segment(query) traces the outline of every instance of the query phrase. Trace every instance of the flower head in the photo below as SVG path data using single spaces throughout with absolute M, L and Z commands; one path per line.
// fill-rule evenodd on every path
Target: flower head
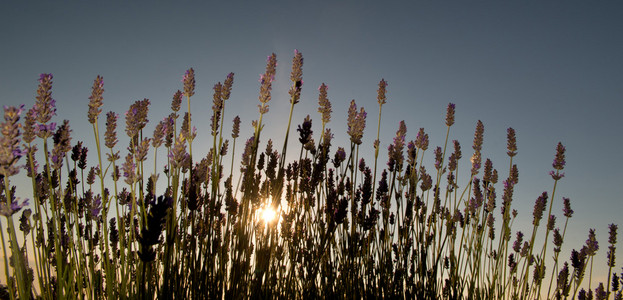
M 377 103 L 378 101 L 379 105 L 382 105 L 386 103 L 386 88 L 388 84 L 387 83 L 383 78 L 379 83 L 378 86 L 377 99 Z
M 26 199 L 20 203 L 19 202 L 19 198 L 12 200 L 10 206 L 9 204 L 8 206 L 6 202 L 0 202 L 0 215 L 2 215 L 6 217 L 10 217 L 14 214 L 18 212 L 24 207 L 28 206 L 29 204 L 29 199 Z
M 447 108 L 446 121 L 446 125 L 449 127 L 453 125 L 455 121 L 455 104 L 451 103 L 449 103 Z
M 183 95 L 181 91 L 179 90 L 177 90 L 173 97 L 171 105 L 171 109 L 175 112 L 179 111 L 181 106 L 182 97 Z
M 319 96 L 318 101 L 319 105 L 318 112 L 322 114 L 322 122 L 326 124 L 330 122 L 332 110 L 331 108 L 331 104 L 327 96 L 327 90 L 328 88 L 323 82 L 319 88 Z
M 419 149 L 423 150 L 423 151 L 427 150 L 429 142 L 428 135 L 429 134 L 425 134 L 424 129 L 425 128 L 420 128 L 416 137 L 415 146 Z
M 311 128 L 312 126 L 312 121 L 309 115 L 307 115 L 302 124 L 303 125 L 298 125 L 297 131 L 298 131 L 300 135 L 299 140 L 304 146 L 312 140 L 312 134 L 313 132 Z
M 32 142 L 34 139 L 36 135 L 36 130 L 35 123 L 36 125 L 37 112 L 34 106 L 30 109 L 29 109 L 24 118 L 24 122 L 23 127 L 24 131 L 22 137 L 23 142 L 28 144 Z
M 95 123 L 101 111 L 100 107 L 102 106 L 103 98 L 102 94 L 104 90 L 103 87 L 104 83 L 102 77 L 98 75 L 94 81 L 92 89 L 92 94 L 89 98 L 90 102 L 89 103 L 88 119 L 91 124 Z
M 259 105 L 261 114 L 268 112 L 268 103 L 271 99 L 272 82 L 274 78 L 276 71 L 276 67 L 277 63 L 276 59 L 276 55 L 274 53 L 268 57 L 267 61 L 266 70 L 264 74 L 260 75 L 260 90 L 259 101 L 263 104 Z
M 363 135 L 363 132 L 365 128 L 365 121 L 367 114 L 362 106 L 357 114 L 357 107 L 355 101 L 356 100 L 352 100 L 349 108 L 348 115 L 348 134 L 352 143 L 359 145 L 362 143 L 361 139 Z
M 148 121 L 147 116 L 150 102 L 148 98 L 143 100 L 137 101 L 132 104 L 129 109 L 125 114 L 126 118 L 126 133 L 130 138 L 134 138 L 146 125 Z
M 512 128 L 508 128 L 507 131 L 507 153 L 509 157 L 514 157 L 517 153 L 516 137 L 515 130 Z
M 186 71 L 182 81 L 183 81 L 184 87 L 184 94 L 186 97 L 190 97 L 194 95 L 195 85 L 195 77 L 194 70 L 195 69 L 191 68 Z
M 388 154 L 391 162 L 395 162 L 397 168 L 395 169 L 399 170 L 403 164 L 404 159 L 403 152 L 405 141 L 407 129 L 404 120 L 399 123 L 399 128 L 397 131 L 392 145 L 390 145 Z
M 568 218 L 572 217 L 572 216 L 574 212 L 571 208 L 570 205 L 570 199 L 568 198 L 563 197 L 564 208 L 563 209 L 564 216 Z
M 228 74 L 226 79 L 223 84 L 221 92 L 221 96 L 223 100 L 228 100 L 230 97 L 233 84 L 234 80 L 234 74 L 233 72 Z
M 37 91 L 36 102 L 35 106 L 37 111 L 37 121 L 42 124 L 47 123 L 56 113 L 55 101 L 52 97 L 52 91 L 51 93 L 52 83 L 53 74 L 44 74 L 46 73 L 40 75 L 38 90 Z
M 239 135 L 240 129 L 240 117 L 238 116 L 236 116 L 233 120 L 232 134 L 232 138 L 236 139 Z
M 541 196 L 538 197 L 535 203 L 533 214 L 533 225 L 538 226 L 540 221 L 542 218 L 546 205 L 548 196 L 547 192 L 543 192 Z
M 483 141 L 484 127 L 483 123 L 479 120 L 478 120 L 475 132 L 473 144 L 473 148 L 476 152 L 480 152 L 482 148 Z
M 20 115 L 24 109 L 24 105 L 20 105 L 19 107 L 4 107 L 4 121 L 0 125 L 2 135 L 0 138 L 0 174 L 8 177 L 17 174 L 19 170 L 16 164 L 23 154 L 23 152 L 19 146 L 19 140 L 21 124 L 19 122 Z
M 565 163 L 565 147 L 559 142 L 557 146 L 555 157 L 555 158 L 552 165 L 555 170 L 556 171 L 551 171 L 550 174 L 554 180 L 558 180 L 564 177 L 564 173 L 560 173 L 560 171 L 564 169 Z
M 162 143 L 167 131 L 167 126 L 169 126 L 169 120 L 168 118 L 164 118 L 164 119 L 160 121 L 154 130 L 152 142 L 152 146 L 155 148 L 159 147 Z
M 105 136 L 105 146 L 112 149 L 115 146 L 117 142 L 116 131 L 118 115 L 111 111 L 107 113 L 106 129 Z
M 295 50 L 295 55 L 292 61 L 292 70 L 290 78 L 293 83 L 292 87 L 290 88 L 289 93 L 291 97 L 291 103 L 294 104 L 298 103 L 300 98 L 301 88 L 303 83 L 302 78 L 302 72 L 303 58 L 301 53 L 297 50 Z
M 596 253 L 599 249 L 599 245 L 595 234 L 595 229 L 589 229 L 589 236 L 587 240 L 586 241 L 586 253 L 588 256 L 592 256 L 596 254 Z

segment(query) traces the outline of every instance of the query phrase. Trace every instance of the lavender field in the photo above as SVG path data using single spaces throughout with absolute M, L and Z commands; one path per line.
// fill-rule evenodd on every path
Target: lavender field
M 243 121 L 237 114 L 250 107 L 242 107 L 229 97 L 236 88 L 234 73 L 224 74 L 220 83 L 196 82 L 194 68 L 180 75 L 179 89 L 171 91 L 170 111 L 164 115 L 153 114 L 153 106 L 170 105 L 144 99 L 105 113 L 104 77 L 97 76 L 82 107 L 94 134 L 78 137 L 53 98 L 53 74 L 41 74 L 36 82 L 36 101 L 18 106 L 5 106 L 0 150 L 0 235 L 3 247 L 1 297 L 8 299 L 128 299 L 312 299 L 375 298 L 434 299 L 622 299 L 622 274 L 616 262 L 617 224 L 597 229 L 585 228 L 585 243 L 568 245 L 568 225 L 576 219 L 571 199 L 561 196 L 557 185 L 565 180 L 566 148 L 562 143 L 551 141 L 551 162 L 549 189 L 534 191 L 534 206 L 533 211 L 517 211 L 514 189 L 521 182 L 516 158 L 522 148 L 513 128 L 495 128 L 507 132 L 506 161 L 496 163 L 482 154 L 486 120 L 473 120 L 474 135 L 451 139 L 455 117 L 462 108 L 450 103 L 439 107 L 439 122 L 448 130 L 432 145 L 426 129 L 410 127 L 410 120 L 397 121 L 383 114 L 389 84 L 383 79 L 379 80 L 375 106 L 365 108 L 354 101 L 332 100 L 326 84 L 318 86 L 317 111 L 309 111 L 303 120 L 293 119 L 304 85 L 302 52 L 295 51 L 289 76 L 288 102 L 273 102 L 277 55 L 269 55 L 259 81 L 257 118 Z M 198 85 L 214 85 L 210 112 L 190 109 Z M 268 122 L 272 107 L 287 105 L 290 111 L 287 124 Z M 513 227 L 519 213 L 533 220 L 528 230 Z M 381 136 L 381 127 L 397 125 L 394 136 Z M 331 127 L 335 118 L 346 119 L 347 128 Z M 210 141 L 208 149 L 193 143 L 199 136 Z M 348 106 L 347 115 L 333 115 L 336 106 Z M 346 131 L 348 140 L 333 139 L 337 131 Z M 363 144 L 363 133 L 374 136 L 374 143 Z M 197 121 L 209 119 L 209 127 L 196 128 Z M 284 133 L 280 136 L 266 134 L 268 128 Z M 606 260 L 595 259 L 597 253 L 605 253 Z

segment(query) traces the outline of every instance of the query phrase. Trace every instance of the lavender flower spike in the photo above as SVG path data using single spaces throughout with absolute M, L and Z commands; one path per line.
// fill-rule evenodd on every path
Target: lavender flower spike
M 29 199 L 25 199 L 22 203 L 18 203 L 19 198 L 14 201 L 12 201 L 10 205 L 8 205 L 4 202 L 0 203 L 0 215 L 7 217 L 7 218 L 18 212 L 24 207 L 28 206 L 29 204 Z
M 455 121 L 455 104 L 453 103 L 449 103 L 447 109 L 446 121 L 446 125 L 449 127 L 453 125 Z
M 388 84 L 387 83 L 383 78 L 379 83 L 378 93 L 377 98 L 379 105 L 382 105 L 386 103 L 386 88 Z
M 319 105 L 318 112 L 322 114 L 322 122 L 326 124 L 330 122 L 332 110 L 331 108 L 331 104 L 327 96 L 328 85 L 327 87 L 323 82 L 319 88 L 319 96 L 318 101 Z
M 195 69 L 191 68 L 186 71 L 182 81 L 183 81 L 184 85 L 184 94 L 186 97 L 190 97 L 194 95 L 195 85 L 195 79 L 194 70 Z
M 103 99 L 102 95 L 104 90 L 103 87 L 104 83 L 102 77 L 98 75 L 94 81 L 92 89 L 92 95 L 88 98 L 90 99 L 89 106 L 88 117 L 89 123 L 94 124 L 102 110 L 100 108 L 102 105 Z
M 566 163 L 565 158 L 565 147 L 559 142 L 557 146 L 556 155 L 555 153 L 555 158 L 552 165 L 555 170 L 556 171 L 550 171 L 550 174 L 554 180 L 560 180 L 563 176 L 564 178 L 564 173 L 560 173 L 561 170 L 563 170 Z
M 52 91 L 51 93 L 52 83 L 53 74 L 41 74 L 40 76 L 35 105 L 37 112 L 37 121 L 42 124 L 46 123 L 56 114 L 55 101 L 52 97 Z
M 20 129 L 21 125 L 19 122 L 20 115 L 24 109 L 24 105 L 20 105 L 18 108 L 14 107 L 4 107 L 4 122 L 0 124 L 2 135 L 0 138 L 0 175 L 7 177 L 17 174 L 20 170 L 16 165 L 16 163 L 23 154 L 23 151 L 20 149 L 19 144 Z
M 292 61 L 292 70 L 290 78 L 294 85 L 290 88 L 289 93 L 291 97 L 291 103 L 294 104 L 298 103 L 300 98 L 301 88 L 303 84 L 302 76 L 302 72 L 303 58 L 301 52 L 295 49 L 295 55 Z

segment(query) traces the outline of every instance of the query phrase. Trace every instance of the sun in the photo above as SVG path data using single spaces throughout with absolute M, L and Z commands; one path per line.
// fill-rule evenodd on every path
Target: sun
M 276 217 L 276 212 L 273 208 L 269 207 L 266 207 L 260 210 L 260 215 L 262 219 L 263 219 L 265 223 L 271 223 Z

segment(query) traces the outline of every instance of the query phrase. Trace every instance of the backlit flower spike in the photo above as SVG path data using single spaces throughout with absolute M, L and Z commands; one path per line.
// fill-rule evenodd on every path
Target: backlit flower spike
M 231 94 L 232 87 L 234 82 L 234 74 L 233 72 L 228 74 L 226 79 L 223 84 L 221 92 L 221 96 L 224 101 L 229 99 Z
M 320 87 L 319 88 L 319 95 L 318 102 L 319 106 L 318 111 L 322 116 L 322 122 L 326 124 L 330 122 L 332 110 L 330 101 L 329 100 L 327 94 L 328 86 L 323 83 L 322 83 Z
M 23 128 L 24 131 L 22 135 L 22 139 L 24 143 L 29 144 L 33 141 L 36 136 L 36 124 L 37 112 L 35 107 L 34 106 L 28 110 L 24 117 L 24 121 Z
M 118 140 L 117 141 L 116 131 L 118 115 L 111 111 L 107 113 L 106 129 L 105 136 L 105 146 L 112 149 L 116 144 Z
M 473 149 L 478 152 L 480 152 L 482 148 L 483 141 L 484 127 L 483 123 L 479 120 L 478 120 L 475 132 L 473 144 Z
M 23 154 L 23 152 L 19 146 L 19 140 L 21 124 L 19 122 L 20 116 L 24 109 L 24 104 L 17 107 L 9 106 L 11 107 L 4 106 L 4 121 L 0 125 L 2 135 L 0 138 L 0 174 L 8 177 L 18 173 L 19 169 L 16 164 Z
M 515 130 L 512 128 L 508 128 L 507 131 L 507 150 L 508 150 L 507 154 L 509 157 L 513 157 L 517 154 L 516 135 Z
M 173 96 L 171 105 L 171 109 L 175 112 L 176 112 L 180 111 L 183 94 L 180 90 L 177 90 Z
M 572 217 L 572 216 L 574 212 L 571 208 L 570 205 L 570 199 L 568 198 L 563 197 L 564 208 L 563 209 L 564 216 L 568 218 Z
M 378 105 L 382 105 L 386 103 L 386 87 L 388 86 L 387 82 L 383 79 L 379 82 L 378 86 L 377 97 L 377 102 L 380 104 Z
M 543 216 L 543 213 L 545 209 L 548 197 L 548 196 L 547 192 L 543 192 L 541 196 L 539 196 L 535 202 L 535 204 L 533 214 L 533 225 L 538 226 Z
M 42 124 L 49 122 L 52 117 L 56 114 L 55 100 L 52 98 L 52 94 L 51 90 L 52 86 L 52 74 L 47 74 L 43 73 L 45 74 L 40 74 L 39 84 L 38 86 L 35 106 L 37 111 L 37 121 Z
M 194 70 L 195 69 L 191 68 L 186 71 L 184 76 L 183 77 L 184 90 L 184 94 L 186 97 L 190 97 L 194 95 L 195 85 L 195 75 Z
M 453 125 L 455 121 L 455 104 L 451 103 L 449 103 L 447 108 L 446 121 L 446 125 L 449 127 Z
M 589 229 L 589 235 L 587 240 L 586 241 L 586 254 L 589 256 L 594 256 L 599 249 L 599 245 L 595 234 L 595 229 Z
M 260 107 L 260 113 L 262 114 L 268 112 L 268 103 L 271 99 L 272 82 L 274 79 L 277 62 L 276 61 L 276 56 L 273 52 L 273 54 L 269 56 L 267 60 L 267 64 L 265 73 L 260 75 L 260 84 L 261 82 L 259 100 L 262 104 Z
M 57 169 L 61 167 L 67 152 L 71 151 L 71 131 L 68 120 L 64 120 L 63 124 L 59 127 L 53 137 L 54 142 L 54 146 L 52 152 L 52 156 L 53 168 Z
M 556 171 L 550 171 L 549 175 L 550 174 L 554 180 L 559 180 L 564 177 L 564 173 L 559 172 L 563 170 L 566 163 L 565 158 L 565 147 L 559 142 L 557 146 L 555 157 L 553 162 L 552 165 L 555 170 Z
M 240 127 L 240 123 L 241 121 L 239 116 L 236 116 L 233 120 L 232 134 L 232 138 L 236 138 L 239 137 Z
M 361 140 L 365 126 L 365 119 L 366 115 L 365 111 L 362 106 L 359 113 L 357 111 L 357 106 L 355 100 L 351 100 L 348 112 L 348 121 L 347 119 L 348 130 L 347 132 L 350 137 L 350 141 L 358 145 L 361 144 Z
M 290 88 L 289 93 L 291 97 L 290 102 L 293 104 L 299 103 L 301 90 L 303 84 L 302 75 L 303 58 L 301 52 L 294 50 L 295 54 L 292 61 L 292 70 L 290 78 L 293 83 L 292 87 Z
M 94 81 L 92 89 L 92 93 L 89 98 L 90 102 L 89 103 L 88 117 L 89 123 L 94 124 L 102 110 L 101 111 L 101 107 L 103 103 L 103 97 L 102 95 L 104 91 L 103 86 L 104 84 L 103 79 L 99 74 Z
M 28 198 L 21 202 L 20 204 L 19 199 L 19 198 L 12 200 L 10 206 L 9 204 L 8 206 L 6 202 L 1 202 L 0 205 L 0 215 L 2 215 L 8 218 L 18 212 L 23 208 L 29 205 L 29 200 Z

